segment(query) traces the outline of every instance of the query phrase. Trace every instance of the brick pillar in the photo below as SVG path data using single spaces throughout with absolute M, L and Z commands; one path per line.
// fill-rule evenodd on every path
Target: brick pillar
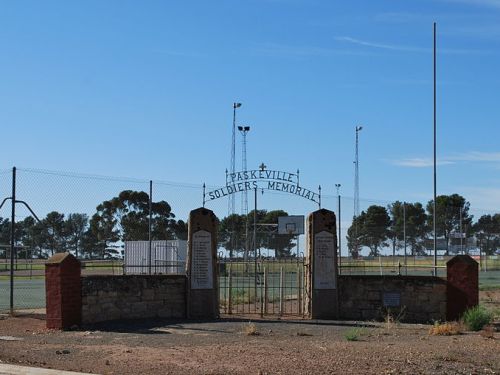
M 338 285 L 337 252 L 336 221 L 335 214 L 331 211 L 325 209 L 321 209 L 310 214 L 307 219 L 307 242 L 306 246 L 307 250 L 306 261 L 307 272 L 306 281 L 307 298 L 306 303 L 306 313 L 313 319 L 338 319 Z
M 188 224 L 188 243 L 187 272 L 188 287 L 187 288 L 187 312 L 188 318 L 206 318 L 213 319 L 219 316 L 218 286 L 216 260 L 217 238 L 217 219 L 212 211 L 204 208 L 200 208 L 190 212 Z
M 458 255 L 447 261 L 447 320 L 458 320 L 468 308 L 478 305 L 479 301 L 478 263 L 468 255 Z
M 45 265 L 46 301 L 46 324 L 47 328 L 66 329 L 72 326 L 81 324 L 81 308 L 82 304 L 81 293 L 81 268 L 80 263 L 74 256 L 69 253 L 58 253 L 48 259 Z

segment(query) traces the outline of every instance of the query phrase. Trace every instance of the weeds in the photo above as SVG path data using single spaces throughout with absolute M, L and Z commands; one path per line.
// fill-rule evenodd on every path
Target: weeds
M 404 306 L 398 311 L 397 315 L 392 314 L 391 310 L 387 309 L 384 316 L 385 327 L 386 329 L 390 329 L 394 327 L 396 325 L 400 324 L 401 320 L 404 318 L 405 312 L 406 307 Z
M 251 322 L 248 322 L 244 327 L 244 333 L 248 336 L 255 336 L 259 335 L 259 333 L 255 324 Z
M 462 317 L 463 321 L 468 328 L 473 331 L 480 331 L 485 326 L 491 323 L 493 318 L 492 313 L 487 310 L 482 306 L 478 305 L 467 310 Z
M 442 335 L 446 336 L 453 335 L 457 335 L 461 334 L 463 330 L 463 326 L 460 324 L 456 322 L 444 323 L 435 322 L 433 327 L 429 330 L 429 334 L 432 335 Z
M 355 327 L 350 329 L 344 334 L 344 336 L 347 341 L 359 341 L 360 337 L 365 333 L 364 329 L 359 327 Z

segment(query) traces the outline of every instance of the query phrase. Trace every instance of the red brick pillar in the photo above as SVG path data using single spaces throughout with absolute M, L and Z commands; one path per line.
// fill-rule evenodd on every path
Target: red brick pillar
M 46 324 L 47 328 L 66 329 L 81 323 L 81 308 L 82 304 L 81 293 L 81 268 L 80 263 L 74 256 L 69 253 L 57 253 L 48 260 L 45 265 L 46 299 Z
M 468 255 L 458 255 L 447 261 L 447 320 L 456 320 L 460 319 L 464 312 L 468 309 L 477 305 L 479 301 L 478 263 Z

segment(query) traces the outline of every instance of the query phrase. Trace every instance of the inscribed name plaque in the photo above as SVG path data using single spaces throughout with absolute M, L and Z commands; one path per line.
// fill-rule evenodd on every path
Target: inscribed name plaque
M 335 270 L 335 248 L 334 243 L 335 239 L 332 233 L 326 231 L 322 231 L 314 235 L 314 289 L 336 289 Z
M 194 233 L 192 237 L 192 248 L 191 271 L 191 289 L 213 289 L 213 267 L 212 260 L 211 237 L 211 233 L 201 230 Z
M 398 292 L 384 292 L 383 295 L 383 306 L 386 307 L 400 307 L 401 303 L 400 301 L 401 299 L 401 294 Z

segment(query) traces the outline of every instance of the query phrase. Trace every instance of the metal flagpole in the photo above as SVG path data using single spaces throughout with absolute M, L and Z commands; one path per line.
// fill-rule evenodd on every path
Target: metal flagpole
M 436 210 L 437 183 L 436 154 L 436 22 L 434 22 L 433 27 L 433 40 L 434 44 L 433 53 L 433 88 L 434 98 L 433 103 L 434 107 L 433 122 L 433 130 L 434 138 L 433 149 L 434 153 L 433 154 L 433 221 L 434 243 L 433 242 L 434 250 L 434 257 L 433 261 L 434 271 L 434 276 L 437 276 L 437 244 L 436 221 L 437 217 Z

